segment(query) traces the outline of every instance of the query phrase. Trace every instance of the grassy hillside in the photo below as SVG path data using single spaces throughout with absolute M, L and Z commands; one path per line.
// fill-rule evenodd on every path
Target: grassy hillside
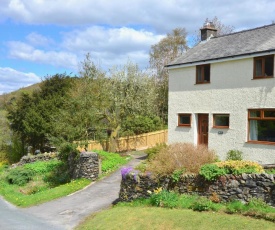
M 37 84 L 34 84 L 30 86 L 18 89 L 18 90 L 8 93 L 0 95 L 0 109 L 3 109 L 4 107 L 4 103 L 9 101 L 13 98 L 16 98 L 20 96 L 22 94 L 20 93 L 27 92 L 31 92 L 35 90 L 40 89 L 40 83 L 35 83 Z

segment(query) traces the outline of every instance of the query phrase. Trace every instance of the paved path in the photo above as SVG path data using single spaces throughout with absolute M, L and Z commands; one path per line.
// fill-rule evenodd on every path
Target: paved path
M 86 188 L 71 195 L 55 200 L 36 206 L 28 208 L 22 210 L 22 215 L 27 215 L 33 217 L 37 217 L 50 225 L 55 226 L 56 229 L 72 229 L 80 223 L 83 219 L 91 214 L 99 211 L 108 207 L 117 199 L 120 188 L 121 177 L 120 170 L 107 177 L 90 185 Z M 143 156 L 137 155 L 133 155 L 134 159 L 127 164 L 127 166 L 135 167 L 140 161 L 144 159 L 144 154 Z M 24 228 L 17 228 L 13 228 L 16 229 L 25 229 Z M 47 228 L 50 229 L 55 229 L 53 228 Z
M 63 229 L 65 228 L 60 228 L 49 223 L 45 220 L 36 217 L 28 214 L 16 207 L 7 202 L 0 197 L 0 229 L 3 230 L 56 230 Z

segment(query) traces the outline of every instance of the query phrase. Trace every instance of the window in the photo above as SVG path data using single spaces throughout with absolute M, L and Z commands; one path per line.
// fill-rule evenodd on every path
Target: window
M 249 132 L 249 141 L 251 142 L 270 143 L 275 144 L 275 109 L 254 109 L 248 111 Z
M 178 126 L 185 126 L 190 127 L 191 125 L 191 114 L 178 114 Z
M 210 83 L 210 64 L 206 64 L 208 65 L 200 65 L 196 67 L 196 82 L 197 84 L 206 83 Z
M 229 114 L 214 114 L 213 117 L 213 128 L 229 128 Z
M 272 56 L 266 56 L 254 58 L 254 79 L 263 78 L 268 78 L 273 77 L 274 71 L 274 55 L 270 55 Z

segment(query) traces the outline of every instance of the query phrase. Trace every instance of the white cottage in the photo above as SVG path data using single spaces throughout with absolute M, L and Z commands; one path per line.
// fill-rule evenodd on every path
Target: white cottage
M 169 69 L 169 104 L 168 127 L 168 143 L 185 142 L 208 145 L 209 149 L 214 149 L 221 159 L 225 159 L 228 150 L 239 150 L 243 152 L 245 159 L 257 161 L 264 164 L 275 163 L 275 89 L 274 66 L 275 42 L 275 24 L 216 37 L 216 30 L 210 22 L 201 29 L 201 35 L 202 41 L 166 67 Z

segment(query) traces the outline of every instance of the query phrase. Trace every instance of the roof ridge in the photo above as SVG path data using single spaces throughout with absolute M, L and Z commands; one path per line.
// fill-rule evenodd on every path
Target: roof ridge
M 245 29 L 245 30 L 238 31 L 231 33 L 222 35 L 216 36 L 210 39 L 221 38 L 219 37 L 224 37 L 232 35 L 246 32 L 260 29 L 272 26 L 275 26 L 275 23 L 271 23 L 273 24 L 270 24 L 262 26 L 249 29 Z

